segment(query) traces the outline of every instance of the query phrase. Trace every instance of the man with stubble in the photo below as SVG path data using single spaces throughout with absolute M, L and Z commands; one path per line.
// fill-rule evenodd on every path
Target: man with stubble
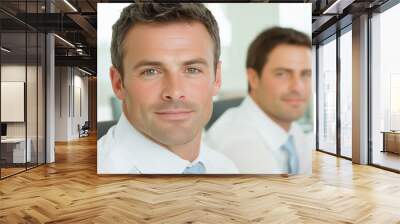
M 220 43 L 218 27 L 214 17 L 204 5 L 197 3 L 176 4 L 158 3 L 138 3 L 130 5 L 124 9 L 118 21 L 114 24 L 111 49 L 112 61 L 110 76 L 114 93 L 122 102 L 122 114 L 118 123 L 103 137 L 98 141 L 98 173 L 167 174 L 216 174 L 237 173 L 236 168 L 232 161 L 220 153 L 209 148 L 201 142 L 202 129 L 210 118 L 212 111 L 212 97 L 217 94 L 221 83 Z

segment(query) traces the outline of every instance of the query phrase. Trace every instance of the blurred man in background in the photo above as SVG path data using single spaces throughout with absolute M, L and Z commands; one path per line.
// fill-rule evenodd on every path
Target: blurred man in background
M 292 29 L 274 27 L 259 34 L 249 47 L 246 62 L 249 93 L 240 106 L 226 111 L 214 124 L 207 133 L 207 140 L 209 145 L 217 149 L 233 160 L 241 173 L 278 174 L 290 174 L 311 173 L 313 139 L 306 135 L 295 121 L 304 115 L 309 102 L 311 91 L 311 40 L 307 35 Z

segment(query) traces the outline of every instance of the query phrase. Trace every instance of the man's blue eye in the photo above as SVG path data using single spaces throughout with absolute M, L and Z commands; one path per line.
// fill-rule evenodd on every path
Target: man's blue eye
M 198 69 L 196 68 L 188 68 L 185 70 L 189 73 L 194 74 L 202 72 Z
M 286 74 L 282 72 L 279 72 L 275 74 L 278 76 L 284 76 Z
M 158 74 L 158 71 L 155 69 L 146 69 L 146 70 L 142 72 L 142 75 L 148 76 L 152 76 Z

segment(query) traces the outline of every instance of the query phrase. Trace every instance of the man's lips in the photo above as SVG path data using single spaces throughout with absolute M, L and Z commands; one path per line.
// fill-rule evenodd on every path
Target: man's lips
M 178 110 L 164 110 L 155 112 L 156 115 L 163 119 L 168 120 L 183 120 L 187 119 L 192 115 L 194 111 L 192 110 L 180 109 L 176 109 Z
M 303 99 L 294 98 L 292 99 L 283 99 L 284 102 L 294 105 L 304 104 L 305 102 L 305 100 Z

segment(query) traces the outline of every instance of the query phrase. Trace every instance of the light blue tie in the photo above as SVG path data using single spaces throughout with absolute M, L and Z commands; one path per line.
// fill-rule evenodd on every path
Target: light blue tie
M 286 142 L 281 148 L 283 150 L 287 153 L 287 158 L 288 158 L 287 162 L 288 168 L 288 173 L 291 174 L 298 174 L 299 164 L 298 156 L 296 152 L 292 136 L 289 136 L 288 140 Z
M 183 170 L 183 174 L 204 174 L 206 170 L 205 167 L 202 162 L 197 162 L 196 164 L 190 167 L 186 167 L 184 171 Z

